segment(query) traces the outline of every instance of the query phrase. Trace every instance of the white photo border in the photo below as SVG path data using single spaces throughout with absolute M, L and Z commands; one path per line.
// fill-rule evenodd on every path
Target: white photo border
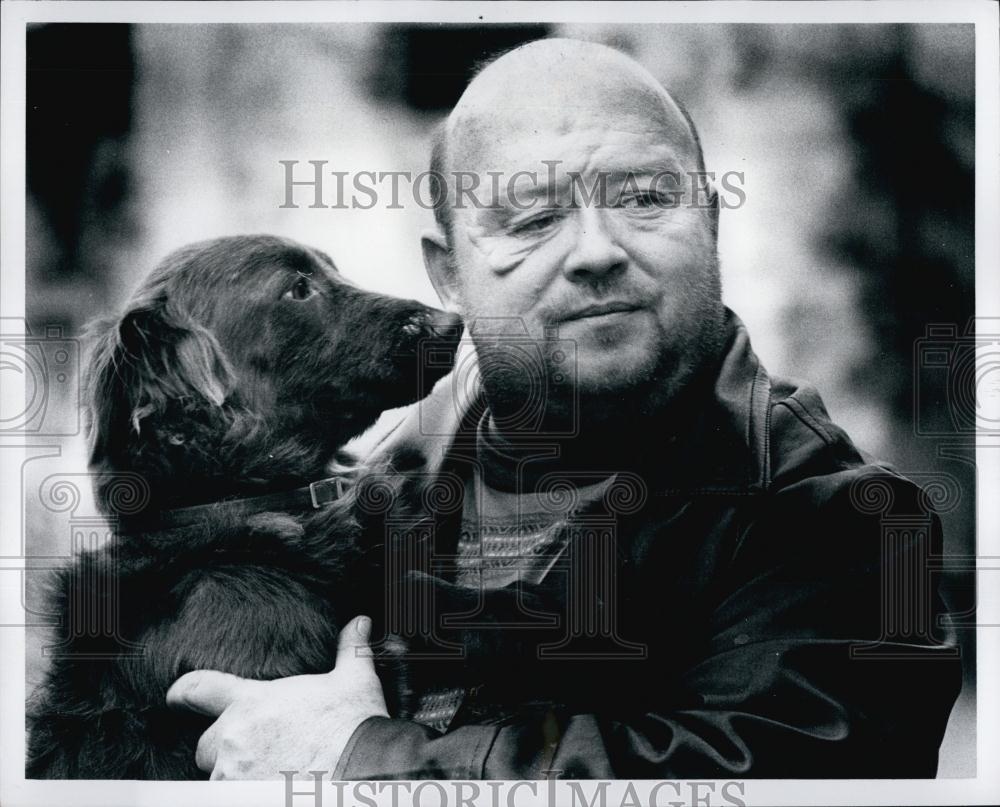
M 964 1 L 944 3 L 879 0 L 875 2 L 711 2 L 687 3 L 621 2 L 204 2 L 32 2 L 8 0 L 2 4 L 2 137 L 2 212 L 0 216 L 0 317 L 25 317 L 25 25 L 32 22 L 216 23 L 221 22 L 448 22 L 479 23 L 515 22 L 800 23 L 974 23 L 976 58 L 975 155 L 976 184 L 975 215 L 976 316 L 1000 317 L 1000 120 L 998 4 Z M 977 446 L 977 547 L 979 575 L 977 581 L 977 777 L 966 779 L 908 780 L 746 780 L 741 797 L 747 805 L 950 804 L 1000 803 L 1000 627 L 1000 498 L 987 492 L 1000 489 L 1000 444 L 983 440 Z M 23 627 L 0 628 L 0 803 L 13 807 L 32 805 L 214 805 L 286 807 L 286 786 L 283 781 L 203 783 L 80 781 L 24 781 L 25 636 Z M 0 439 L 0 515 L 0 627 L 23 610 L 22 506 L 18 481 L 31 439 Z M 484 787 L 474 804 L 549 804 L 550 789 L 542 782 L 535 795 L 523 787 L 508 800 L 513 783 L 507 782 L 494 792 Z M 5 378 L 3 400 L 24 401 L 24 386 Z M 607 804 L 621 804 L 627 783 L 618 781 L 607 788 Z M 556 783 L 557 805 L 572 804 L 567 782 Z M 635 782 L 635 791 L 644 799 L 656 782 Z M 335 788 L 324 792 L 325 804 L 355 803 L 338 799 Z M 390 804 L 391 790 L 372 800 Z M 305 796 L 295 796 L 294 805 L 313 803 Z

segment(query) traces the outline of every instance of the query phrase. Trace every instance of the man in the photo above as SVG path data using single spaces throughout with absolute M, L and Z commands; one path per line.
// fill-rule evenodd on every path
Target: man
M 546 39 L 504 54 L 475 77 L 448 120 L 435 162 L 455 179 L 436 231 L 423 239 L 425 264 L 445 306 L 462 314 L 475 344 L 482 378 L 483 399 L 457 403 L 451 386 L 442 384 L 390 441 L 422 451 L 432 471 L 462 480 L 461 505 L 430 514 L 439 573 L 453 585 L 509 594 L 525 618 L 509 632 L 516 647 L 453 688 L 427 693 L 415 720 L 388 717 L 371 661 L 363 655 L 370 622 L 361 617 L 344 630 L 337 666 L 330 674 L 262 683 L 204 671 L 182 677 L 167 696 L 170 703 L 221 716 L 199 745 L 198 764 L 217 778 L 274 777 L 279 770 L 328 770 L 343 778 L 539 778 L 553 772 L 565 778 L 928 777 L 935 774 L 938 747 L 961 680 L 955 647 L 912 625 L 933 625 L 942 608 L 933 585 L 898 602 L 888 581 L 914 575 L 913 561 L 940 550 L 940 529 L 911 483 L 866 460 L 828 417 L 815 390 L 768 376 L 751 351 L 745 328 L 722 304 L 716 251 L 718 204 L 693 178 L 703 169 L 699 141 L 685 114 L 655 80 L 632 60 L 605 46 Z M 870 504 L 877 488 L 893 513 L 923 525 L 900 538 L 882 530 L 882 512 Z M 899 607 L 920 612 L 907 628 L 892 621 Z

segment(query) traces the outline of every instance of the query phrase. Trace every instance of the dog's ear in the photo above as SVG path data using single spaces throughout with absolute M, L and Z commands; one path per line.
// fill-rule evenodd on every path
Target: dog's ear
M 130 432 L 141 433 L 143 421 L 151 415 L 165 412 L 171 404 L 200 407 L 222 407 L 233 386 L 233 373 L 215 337 L 204 327 L 171 311 L 165 301 L 159 300 L 134 307 L 118 320 L 99 322 L 89 330 L 96 338 L 85 377 L 89 406 L 92 465 L 114 459 L 127 445 Z

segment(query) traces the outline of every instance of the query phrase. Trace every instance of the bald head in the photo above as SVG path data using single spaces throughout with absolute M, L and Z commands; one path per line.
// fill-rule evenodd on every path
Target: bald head
M 432 173 L 444 176 L 447 171 L 508 172 L 511 164 L 504 159 L 503 142 L 519 136 L 539 135 L 539 160 L 560 160 L 559 147 L 552 148 L 552 136 L 569 136 L 586 118 L 609 121 L 621 120 L 625 126 L 650 130 L 677 155 L 678 162 L 691 163 L 691 170 L 705 170 L 698 136 L 686 112 L 648 71 L 631 58 L 612 48 L 594 43 L 568 39 L 542 39 L 507 52 L 485 66 L 470 83 L 450 115 L 434 135 L 431 164 Z M 435 208 L 436 219 L 450 240 L 452 224 L 451 204 L 444 193 Z M 496 164 L 483 164 L 484 158 Z
M 604 45 L 568 39 L 545 39 L 529 43 L 504 54 L 485 67 L 471 82 L 448 118 L 446 130 L 450 148 L 457 157 L 465 143 L 497 136 L 497 123 L 531 126 L 548 124 L 558 128 L 566 125 L 571 112 L 584 108 L 609 115 L 628 114 L 648 117 L 651 124 L 662 128 L 665 138 L 694 148 L 694 138 L 685 116 L 671 97 L 653 76 L 630 57 Z

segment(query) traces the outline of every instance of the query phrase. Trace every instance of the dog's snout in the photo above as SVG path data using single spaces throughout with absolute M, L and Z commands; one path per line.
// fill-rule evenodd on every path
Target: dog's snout
M 442 311 L 433 310 L 427 315 L 426 326 L 431 335 L 437 338 L 446 339 L 456 339 L 460 338 L 463 326 L 461 318 L 454 314 Z
M 409 336 L 453 341 L 458 341 L 461 336 L 463 326 L 460 317 L 440 310 L 428 308 L 423 308 L 408 315 L 402 330 Z

